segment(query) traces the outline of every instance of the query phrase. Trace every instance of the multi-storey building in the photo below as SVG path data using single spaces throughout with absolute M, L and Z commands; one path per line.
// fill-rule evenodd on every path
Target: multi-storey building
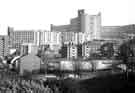
M 78 55 L 77 46 L 73 44 L 69 44 L 67 48 L 67 58 L 70 59 L 77 59 L 78 57 Z
M 8 36 L 0 36 L 0 56 L 3 56 L 1 57 L 6 56 L 9 54 L 9 40 Z
M 78 44 L 77 47 L 77 52 L 78 58 L 82 58 L 82 44 Z
M 20 48 L 20 45 L 24 43 L 36 43 L 35 40 L 36 39 L 35 36 L 35 32 L 32 30 L 14 30 L 14 29 L 10 27 L 8 28 L 8 32 L 10 47 L 13 48 L 17 48 L 15 49 Z
M 103 43 L 104 42 L 97 41 L 93 41 L 91 42 L 87 42 L 82 45 L 82 56 L 88 58 L 86 57 L 90 57 L 93 53 L 95 53 L 99 52 L 100 47 Z
M 100 39 L 101 25 L 101 13 L 100 13 L 96 15 L 90 15 L 84 12 L 86 11 L 82 10 L 78 10 L 78 15 L 77 17 L 70 20 L 70 24 L 69 25 L 65 25 L 57 26 L 51 24 L 51 31 L 55 31 L 66 32 L 82 32 L 87 34 L 88 36 L 87 35 L 87 40 L 90 41 L 96 39 Z
M 91 38 L 90 38 L 89 42 L 90 41 L 94 39 L 100 39 L 101 25 L 101 13 L 100 13 L 96 15 L 89 15 L 85 13 L 84 14 L 84 10 L 80 11 L 79 11 L 81 18 L 81 32 L 83 32 L 89 34 Z
M 41 31 L 40 34 L 40 45 L 43 46 L 49 45 L 50 49 L 53 50 L 59 50 L 61 47 L 61 42 L 62 44 L 61 37 L 61 32 L 57 32 L 45 31 Z
M 83 44 L 85 42 L 85 38 L 86 38 L 84 33 L 83 32 L 79 32 L 78 35 L 78 44 Z
M 19 54 L 23 55 L 32 54 L 37 55 L 38 51 L 38 46 L 34 44 L 29 43 L 25 43 L 21 45 L 21 53 Z
M 41 31 L 40 34 L 41 38 L 40 36 L 40 44 L 42 45 L 55 44 L 61 44 L 61 32 L 57 32 L 45 31 Z
M 71 25 L 64 25 L 56 26 L 52 24 L 51 25 L 51 29 L 50 27 L 51 31 L 52 31 L 65 32 L 63 31 L 67 32 L 65 31 L 70 31 L 70 29 Z
M 71 43 L 76 44 L 78 44 L 78 33 L 72 32 L 61 32 L 61 35 L 62 43 L 67 44 Z
M 67 45 L 62 45 L 61 49 L 59 50 L 59 54 L 60 53 L 62 58 L 67 58 Z
M 21 48 L 21 45 L 24 44 L 34 44 L 40 47 L 43 46 L 49 45 L 50 49 L 55 50 L 57 50 L 61 48 L 61 32 L 54 32 L 48 31 L 42 30 L 44 31 L 40 30 L 36 30 L 38 31 L 32 30 L 14 30 L 14 29 L 9 27 L 8 30 L 8 35 L 10 39 L 10 48 L 14 48 L 16 49 Z
M 124 26 L 102 26 L 101 37 L 101 39 L 108 40 L 117 40 L 118 41 L 119 40 L 120 41 L 128 39 L 133 39 L 135 36 L 135 25 L 126 25 Z

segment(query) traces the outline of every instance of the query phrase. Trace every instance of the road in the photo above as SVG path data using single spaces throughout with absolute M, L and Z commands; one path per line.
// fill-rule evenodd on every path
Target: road
M 121 73 L 117 74 L 109 74 L 109 75 L 107 74 L 102 76 L 101 74 L 99 77 L 91 78 L 93 79 L 77 80 L 69 79 L 63 80 L 63 82 L 61 84 L 63 91 L 63 93 L 130 93 L 131 90 L 135 91 L 135 75 L 131 73 L 130 72 L 129 76 L 127 80 L 125 73 Z

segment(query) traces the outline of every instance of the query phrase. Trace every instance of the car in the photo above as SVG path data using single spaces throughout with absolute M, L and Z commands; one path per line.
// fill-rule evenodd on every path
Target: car
M 53 74 L 48 74 L 44 76 L 47 80 L 59 80 L 59 77 Z

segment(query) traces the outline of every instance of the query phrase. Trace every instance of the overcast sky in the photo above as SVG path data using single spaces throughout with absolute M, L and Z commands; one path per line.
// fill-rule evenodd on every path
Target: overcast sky
M 94 14 L 100 12 L 102 13 L 102 25 L 108 26 L 113 25 L 120 25 L 135 24 L 135 11 L 134 13 L 135 5 L 135 1 L 133 0 L 0 0 L 0 34 L 6 34 L 7 30 L 7 26 L 10 26 L 15 28 L 16 29 L 45 29 L 49 30 L 50 26 L 50 24 L 59 25 L 69 24 L 70 18 L 73 18 L 77 16 L 77 10 L 80 9 L 85 9 L 89 11 L 89 14 Z

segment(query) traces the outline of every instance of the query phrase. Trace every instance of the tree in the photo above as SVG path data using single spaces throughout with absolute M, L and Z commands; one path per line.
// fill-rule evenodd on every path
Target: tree
M 131 53 L 130 46 L 127 42 L 126 43 L 122 43 L 124 44 L 120 45 L 119 49 L 120 53 L 119 56 L 125 61 L 123 62 L 127 62 L 127 59 Z
M 126 66 L 127 67 L 126 71 L 126 75 L 128 79 L 128 73 L 130 70 L 133 71 L 135 63 L 134 64 L 135 54 L 135 47 L 134 49 L 135 43 L 135 39 L 131 39 L 133 40 L 130 40 L 124 43 L 119 47 L 120 55 L 119 55 L 123 61 L 123 62 Z
M 40 57 L 42 56 L 42 50 L 40 49 L 38 49 L 37 56 Z
M 135 45 L 135 39 L 131 39 L 133 40 L 130 40 L 120 45 L 119 49 L 120 53 L 119 56 L 123 59 L 126 64 L 128 61 L 127 59 L 130 57 L 135 57 L 135 47 L 134 49 Z
M 113 56 L 114 54 L 114 52 L 113 43 L 106 43 L 104 44 L 100 47 L 100 50 L 103 57 L 105 57 L 109 58 Z

